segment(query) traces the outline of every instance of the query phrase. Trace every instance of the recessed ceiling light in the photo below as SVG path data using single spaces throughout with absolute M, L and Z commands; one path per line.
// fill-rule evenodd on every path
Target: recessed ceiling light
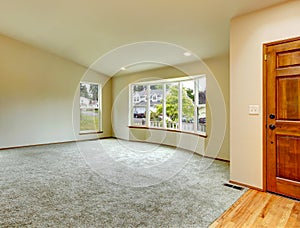
M 124 67 L 122 67 L 121 70 L 124 71 L 127 69 Z
M 184 52 L 184 56 L 186 56 L 187 57 L 193 55 L 189 52 Z

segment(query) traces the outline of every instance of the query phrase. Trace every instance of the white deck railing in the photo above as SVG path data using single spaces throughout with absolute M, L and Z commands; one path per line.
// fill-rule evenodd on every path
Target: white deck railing
M 183 122 L 181 126 L 181 130 L 184 131 L 194 132 L 194 123 L 187 123 Z M 150 127 L 155 128 L 163 128 L 163 122 L 161 121 L 150 121 Z M 179 130 L 179 124 L 177 123 L 171 122 L 167 122 L 166 124 L 166 128 L 169 129 Z M 146 125 L 146 121 L 144 119 L 136 118 L 134 120 L 134 125 L 139 126 L 144 126 Z M 197 131 L 200 132 L 206 132 L 206 125 L 202 123 L 198 123 L 197 127 Z

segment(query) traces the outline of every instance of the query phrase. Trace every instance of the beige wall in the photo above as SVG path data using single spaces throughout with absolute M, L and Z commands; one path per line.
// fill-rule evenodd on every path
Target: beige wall
M 263 160 L 262 141 L 263 119 L 262 114 L 255 116 L 248 115 L 248 105 L 253 104 L 258 104 L 262 109 L 263 99 L 262 94 L 263 86 L 262 82 L 263 78 L 262 71 L 263 71 L 262 48 L 264 43 L 294 37 L 300 36 L 300 1 L 292 1 L 287 3 L 270 8 L 233 19 L 231 23 L 230 56 L 230 124 L 230 146 L 231 168 L 231 180 L 259 188 L 263 188 Z
M 113 93 L 113 109 L 112 114 L 114 135 L 119 138 L 139 140 L 165 144 L 175 146 L 194 151 L 200 154 L 205 154 L 212 157 L 216 157 L 229 160 L 229 139 L 228 130 L 226 130 L 224 140 L 220 149 L 217 145 L 218 143 L 214 144 L 214 140 L 222 140 L 217 137 L 211 140 L 210 149 L 205 152 L 204 149 L 211 137 L 211 128 L 208 129 L 208 138 L 206 139 L 197 136 L 155 130 L 128 129 L 128 110 L 129 106 L 128 95 L 129 94 L 128 85 L 131 83 L 143 80 L 152 80 L 166 78 L 185 76 L 186 74 L 172 67 L 158 69 L 136 73 L 113 77 L 112 89 Z M 222 95 L 225 101 L 225 107 L 229 107 L 229 58 L 228 55 L 206 60 L 205 62 L 209 68 L 201 66 L 199 67 L 198 63 L 186 64 L 184 66 L 179 66 L 179 69 L 185 69 L 185 72 L 191 72 L 191 75 L 204 74 L 210 74 L 209 70 L 213 73 L 212 75 L 216 78 L 221 88 Z M 207 91 L 208 101 L 214 97 L 215 92 L 210 89 L 213 82 L 212 78 L 207 78 Z M 225 116 L 220 116 L 219 121 L 225 124 L 228 124 L 228 118 Z M 211 118 L 210 111 L 208 108 L 208 118 L 207 122 L 208 126 L 211 126 Z M 214 115 L 218 116 L 218 111 L 216 111 Z M 223 104 L 219 104 L 221 109 Z
M 229 116 L 230 112 L 229 105 L 229 55 L 223 55 L 225 56 L 220 56 L 218 57 L 205 60 L 205 62 L 209 68 L 211 70 L 219 85 L 225 102 L 226 114 L 225 121 L 226 119 L 226 127 L 225 131 L 224 140 L 220 149 L 219 148 L 218 157 L 219 158 L 227 160 L 230 160 L 229 145 Z M 215 91 L 208 91 L 208 95 L 212 95 Z M 208 134 L 209 136 L 210 134 L 210 129 L 209 127 Z M 212 124 L 209 121 L 208 124 Z M 209 115 L 209 120 L 211 119 Z M 210 115 L 210 113 L 207 114 Z
M 86 71 L 86 68 L 75 63 L 22 43 L 4 36 L 0 36 L 0 143 L 0 148 L 67 141 L 73 140 L 78 137 L 78 133 L 76 129 L 79 124 L 78 119 L 74 118 L 75 136 L 73 129 L 72 115 L 74 99 L 76 90 L 82 77 Z M 89 80 L 104 84 L 107 86 L 104 90 L 103 97 L 109 100 L 103 99 L 105 119 L 110 123 L 110 115 L 111 105 L 110 101 L 111 93 L 111 83 L 104 83 L 108 78 L 95 72 L 88 76 Z M 111 136 L 111 128 L 110 124 L 104 124 L 103 127 L 104 133 L 99 136 Z M 92 138 L 96 136 L 91 135 L 84 138 Z

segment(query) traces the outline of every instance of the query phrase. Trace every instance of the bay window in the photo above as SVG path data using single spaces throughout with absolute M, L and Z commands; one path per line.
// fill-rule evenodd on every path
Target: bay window
M 130 126 L 164 129 L 168 129 L 177 131 L 190 132 L 202 134 L 206 134 L 206 78 L 204 74 L 200 76 L 195 76 L 145 82 L 142 82 L 131 84 L 129 89 L 130 93 Z

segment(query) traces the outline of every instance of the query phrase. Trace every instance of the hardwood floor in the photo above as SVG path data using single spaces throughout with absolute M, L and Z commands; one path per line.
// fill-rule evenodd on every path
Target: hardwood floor
M 223 227 L 286 227 L 290 228 L 295 227 L 300 227 L 300 201 L 294 200 L 276 195 L 264 192 L 249 189 L 231 208 L 230 208 L 218 219 L 210 226 L 210 228 Z

